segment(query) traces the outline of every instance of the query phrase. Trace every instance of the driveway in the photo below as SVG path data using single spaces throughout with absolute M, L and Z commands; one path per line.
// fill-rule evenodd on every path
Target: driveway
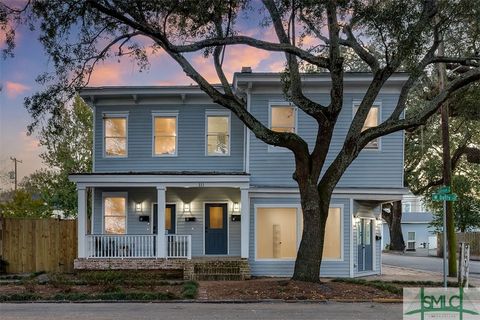
M 443 273 L 443 259 L 436 257 L 431 257 L 419 256 L 396 254 L 382 253 L 382 261 L 384 265 L 394 266 L 415 269 L 426 271 L 430 271 L 434 272 Z M 470 278 L 480 279 L 480 261 L 470 261 Z
M 298 319 L 401 319 L 402 311 L 402 304 L 348 303 L 254 303 L 232 304 L 188 303 L 114 303 L 109 304 L 103 303 L 66 303 L 62 304 L 38 303 L 27 303 L 23 304 L 0 304 L 0 320 L 30 320 L 34 319 L 49 320 L 53 319 L 58 320 L 68 319 L 77 320 L 88 320 L 92 319 L 101 320 L 107 319 L 124 320 L 141 320 L 145 319 L 180 320 L 192 319 L 199 320 L 234 319 L 238 320 L 263 319 L 287 320 Z

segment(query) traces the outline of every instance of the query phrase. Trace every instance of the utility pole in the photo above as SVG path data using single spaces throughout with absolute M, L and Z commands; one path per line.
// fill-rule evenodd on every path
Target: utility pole
M 17 180 L 18 174 L 17 167 L 17 163 L 24 163 L 20 160 L 19 160 L 15 157 L 10 157 L 10 158 L 14 163 L 14 182 L 15 186 L 14 189 L 16 192 L 17 188 Z
M 455 226 L 452 202 L 446 201 L 444 204 L 444 216 L 444 235 L 448 240 L 448 273 L 450 277 L 457 277 L 457 265 L 456 256 L 457 252 Z M 449 135 L 449 111 L 448 102 L 443 102 L 441 109 L 441 121 L 442 137 L 443 159 L 443 180 L 444 186 L 451 187 L 452 179 L 451 157 Z M 440 90 L 444 90 L 446 83 L 446 68 L 444 63 L 439 63 L 438 66 L 439 86 Z M 444 46 L 443 35 L 438 48 L 438 56 L 444 56 Z

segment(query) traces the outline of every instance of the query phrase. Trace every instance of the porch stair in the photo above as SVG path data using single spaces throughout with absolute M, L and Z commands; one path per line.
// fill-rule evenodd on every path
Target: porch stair
M 209 259 L 203 258 L 196 258 L 191 260 L 189 265 L 185 265 L 184 273 L 184 277 L 199 281 L 216 280 L 224 281 L 231 280 L 244 280 L 250 278 L 250 268 L 247 259 L 235 258 L 226 258 L 223 257 L 219 258 L 213 258 Z

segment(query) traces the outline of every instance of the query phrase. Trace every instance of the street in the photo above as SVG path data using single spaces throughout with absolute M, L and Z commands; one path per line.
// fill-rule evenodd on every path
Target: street
M 443 271 L 443 259 L 436 257 L 428 257 L 405 255 L 382 253 L 382 261 L 384 265 L 389 265 L 393 266 L 409 268 L 442 273 Z M 470 277 L 473 278 L 480 279 L 480 261 L 470 261 Z
M 58 304 L 48 303 L 34 303 L 12 304 L 0 304 L 0 320 L 15 320 L 19 319 L 26 320 L 48 320 L 53 319 L 60 320 L 69 319 L 76 320 L 80 319 L 85 320 L 93 319 L 98 320 L 112 319 L 119 320 L 166 319 L 170 320 L 203 319 L 234 319 L 238 320 L 247 319 L 273 319 L 277 320 L 308 319 L 402 319 L 402 304 L 354 303 L 246 303 L 242 304 L 180 303 L 62 303 Z

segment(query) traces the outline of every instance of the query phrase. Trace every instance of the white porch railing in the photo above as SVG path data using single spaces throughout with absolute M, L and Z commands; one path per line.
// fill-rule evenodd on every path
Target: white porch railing
M 148 258 L 155 257 L 156 252 L 155 248 L 156 244 L 156 235 L 86 235 L 87 245 L 87 257 L 92 258 Z
M 156 258 L 156 235 L 86 235 L 86 258 Z M 167 258 L 191 259 L 191 235 L 165 235 L 165 241 Z
M 191 259 L 191 235 L 166 235 L 167 258 L 180 258 Z

